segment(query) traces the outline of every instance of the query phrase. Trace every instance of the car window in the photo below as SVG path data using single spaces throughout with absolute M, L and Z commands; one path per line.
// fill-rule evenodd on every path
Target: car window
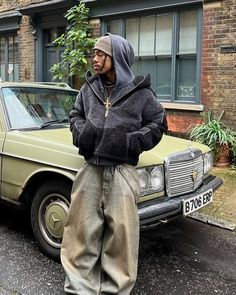
M 43 124 L 52 121 L 64 121 L 69 118 L 69 113 L 75 101 L 77 93 L 76 91 L 64 90 L 51 89 L 37 88 L 28 88 L 24 87 L 20 88 L 16 87 L 6 87 L 2 88 L 3 96 L 3 101 L 5 105 L 7 113 L 8 118 L 12 129 L 31 128 L 35 128 L 39 127 Z

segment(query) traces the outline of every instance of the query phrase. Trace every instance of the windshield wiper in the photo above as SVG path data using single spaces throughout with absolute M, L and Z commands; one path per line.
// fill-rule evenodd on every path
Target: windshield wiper
M 59 120 L 53 120 L 45 122 L 38 127 L 41 129 L 42 129 L 52 125 L 55 124 L 65 123 L 69 123 L 69 120 L 67 119 L 59 119 L 61 120 L 57 119 Z

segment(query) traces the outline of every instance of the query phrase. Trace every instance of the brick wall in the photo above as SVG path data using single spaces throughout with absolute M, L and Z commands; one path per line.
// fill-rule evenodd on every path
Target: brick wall
M 205 106 L 205 110 L 212 110 L 217 117 L 224 108 L 225 114 L 223 118 L 224 122 L 230 127 L 236 130 L 236 53 L 229 53 L 225 54 L 221 53 L 221 46 L 226 45 L 236 45 L 236 0 L 223 0 L 213 3 L 204 5 L 203 31 L 202 42 L 202 75 L 201 79 L 202 83 L 202 102 Z
M 33 30 L 34 30 L 31 24 L 30 25 L 30 20 L 28 16 L 22 16 L 20 23 L 20 28 L 17 33 L 19 40 L 19 81 L 34 81 L 35 79 L 34 45 Z M 27 5 L 35 3 L 39 3 L 39 0 L 0 0 L 0 13 L 9 12 L 15 11 L 15 10 Z M 48 0 L 46 0 L 40 2 L 44 2 Z
M 167 115 L 168 127 L 169 131 L 182 136 L 183 134 L 187 134 L 193 126 L 195 124 L 199 124 L 203 121 L 202 120 L 199 116 L 199 113 L 193 113 L 189 111 L 169 111 L 171 110 L 167 111 Z
M 47 0 L 40 0 L 42 1 L 34 0 L 0 0 L 0 12 L 8 11 L 10 10 L 14 10 L 19 8 L 30 4 L 44 2 L 49 1 Z
M 33 28 L 29 21 L 29 17 L 27 16 L 23 16 L 21 20 L 20 29 L 17 33 L 18 34 L 19 42 L 19 80 L 22 81 L 35 81 L 35 57 L 34 53 L 35 51 L 33 34 L 32 34 L 34 29 Z

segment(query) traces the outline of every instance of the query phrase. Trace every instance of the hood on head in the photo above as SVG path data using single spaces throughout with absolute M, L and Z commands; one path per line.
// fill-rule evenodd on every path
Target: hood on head
M 134 62 L 134 53 L 133 49 L 127 40 L 122 37 L 118 35 L 108 33 L 104 35 L 106 35 L 110 36 L 111 40 L 112 50 L 112 54 L 113 62 L 116 74 L 116 86 L 117 88 L 121 88 L 129 84 L 134 80 L 135 76 L 131 68 Z

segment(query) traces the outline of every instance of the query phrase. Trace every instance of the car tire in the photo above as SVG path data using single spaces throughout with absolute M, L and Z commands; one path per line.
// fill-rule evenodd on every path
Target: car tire
M 52 258 L 59 261 L 60 255 L 60 251 L 63 232 L 64 227 L 69 207 L 71 187 L 68 183 L 63 182 L 54 180 L 46 183 L 39 187 L 39 189 L 37 190 L 31 206 L 31 224 L 34 235 L 43 253 Z

